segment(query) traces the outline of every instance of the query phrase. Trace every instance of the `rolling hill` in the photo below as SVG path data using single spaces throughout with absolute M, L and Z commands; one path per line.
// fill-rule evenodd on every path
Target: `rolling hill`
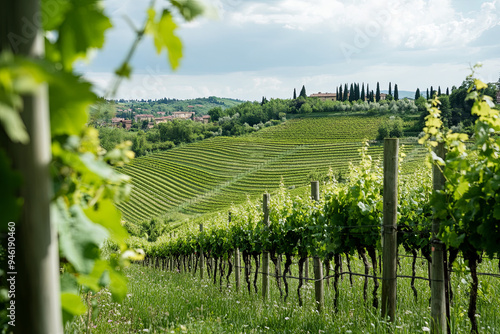
M 136 222 L 177 212 L 196 215 L 223 209 L 246 200 L 248 196 L 257 196 L 277 188 L 281 180 L 289 187 L 299 187 L 305 185 L 313 178 L 324 177 L 330 168 L 335 174 L 346 171 L 349 162 L 358 160 L 358 152 L 364 138 L 372 141 L 369 151 L 374 159 L 381 159 L 383 147 L 381 143 L 374 141 L 382 117 L 362 115 L 335 115 L 328 117 L 297 118 L 243 137 L 218 137 L 178 147 L 168 151 L 136 159 L 126 166 L 119 169 L 122 173 L 132 176 L 133 190 L 129 201 L 118 205 L 126 221 Z M 420 162 L 426 151 L 417 144 L 415 139 L 405 139 L 406 145 L 404 150 L 408 155 L 405 163 L 408 169 Z

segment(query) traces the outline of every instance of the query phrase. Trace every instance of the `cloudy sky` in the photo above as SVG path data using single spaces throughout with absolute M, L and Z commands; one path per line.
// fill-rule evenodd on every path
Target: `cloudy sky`
M 397 83 L 399 90 L 414 91 L 418 88 L 458 86 L 470 72 L 470 65 L 480 62 L 484 65 L 478 75 L 485 81 L 496 82 L 500 74 L 500 0 L 391 0 L 387 1 L 369 0 L 205 0 L 210 8 L 209 15 L 190 23 L 181 23 L 178 32 L 184 44 L 184 55 L 180 68 L 174 72 L 170 70 L 165 52 L 157 56 L 151 39 L 145 38 L 133 58 L 133 78 L 122 83 L 116 98 L 153 99 L 166 97 L 182 99 L 213 96 L 236 98 L 244 100 L 260 100 L 264 95 L 268 98 L 291 98 L 294 87 L 299 91 L 304 84 L 308 94 L 319 92 L 335 92 L 335 87 L 343 83 L 364 82 L 374 88 L 378 80 L 382 89 L 387 89 L 389 82 Z M 135 36 L 123 16 L 128 16 L 138 27 L 144 21 L 148 1 L 130 0 L 107 0 L 103 2 L 114 26 L 108 33 L 105 48 L 96 53 L 90 62 L 78 67 L 85 77 L 94 82 L 104 91 L 110 86 L 113 71 L 123 59 Z M 168 4 L 160 0 L 158 6 Z

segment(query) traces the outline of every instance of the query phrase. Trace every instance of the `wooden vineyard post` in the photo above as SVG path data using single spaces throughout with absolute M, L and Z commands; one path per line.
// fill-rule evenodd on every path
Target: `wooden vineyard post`
M 383 224 L 382 228 L 383 238 L 383 266 L 382 289 L 382 318 L 389 317 L 390 321 L 394 322 L 395 318 L 397 286 L 397 215 L 398 193 L 398 156 L 399 140 L 396 138 L 384 139 L 384 157 L 383 212 Z
M 446 309 L 444 263 L 444 244 L 436 237 L 439 231 L 440 221 L 434 218 L 432 225 L 432 235 L 431 244 L 432 250 L 431 277 L 431 333 L 447 333 L 447 328 Z M 445 181 L 444 177 L 438 165 L 433 165 L 433 186 L 435 192 L 443 189 Z M 436 155 L 444 160 L 445 157 L 445 150 L 444 143 L 439 143 L 435 150 Z
M 17 105 L 22 106 L 22 112 L 15 117 L 21 117 L 30 141 L 24 144 L 11 142 L 2 134 L 2 148 L 9 146 L 6 152 L 11 156 L 14 169 L 22 175 L 23 181 L 18 194 L 16 188 L 16 195 L 23 198 L 22 210 L 19 220 L 8 224 L 15 223 L 15 271 L 11 267 L 7 277 L 12 280 L 15 276 L 16 294 L 9 302 L 16 304 L 6 304 L 15 315 L 11 320 L 16 326 L 8 329 L 17 333 L 63 333 L 60 286 L 58 233 L 56 224 L 52 220 L 50 209 L 53 192 L 50 170 L 51 160 L 51 141 L 48 85 L 44 83 L 34 88 L 32 92 L 23 94 L 22 101 L 16 101 Z M 0 52 L 12 52 L 26 61 L 35 61 L 45 58 L 44 41 L 44 33 L 41 27 L 41 0 L 21 0 L 19 1 L 3 1 L 0 16 Z M 10 113 L 2 108 L 2 121 L 4 129 L 14 123 L 3 123 Z M 7 228 L 8 220 L 2 214 L 2 224 Z M 4 234 L 5 242 L 7 246 L 7 234 Z M 5 270 L 7 270 L 7 260 L 5 260 Z
M 269 292 L 269 263 L 270 257 L 269 252 L 263 252 L 262 255 L 262 295 L 264 300 L 268 298 Z M 265 193 L 263 196 L 263 211 L 264 215 L 263 224 L 268 227 L 269 225 L 269 194 Z
M 309 259 L 307 256 L 304 262 L 304 276 L 306 280 L 306 283 L 309 276 Z
M 204 275 L 204 258 L 203 249 L 204 248 L 200 247 L 200 258 L 199 263 L 200 279 L 203 279 Z M 203 224 L 200 224 L 200 236 L 203 232 Z
M 323 271 L 323 267 L 321 259 L 317 255 L 313 259 L 313 263 L 315 283 L 315 296 L 317 307 L 318 312 L 322 312 L 324 305 L 324 292 Z M 311 181 L 311 198 L 315 201 L 319 201 L 319 181 Z M 306 273 L 307 276 L 307 270 Z
M 235 279 L 236 291 L 239 291 L 240 289 L 241 282 L 240 279 L 240 253 L 238 248 L 236 248 L 235 251 L 235 259 L 234 263 L 235 269 Z

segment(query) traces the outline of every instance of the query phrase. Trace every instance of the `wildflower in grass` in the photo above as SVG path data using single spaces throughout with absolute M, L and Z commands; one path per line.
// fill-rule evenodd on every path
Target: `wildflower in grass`
M 289 320 L 289 317 L 285 317 L 285 320 Z
M 422 330 L 425 332 L 430 332 L 430 328 L 428 327 L 422 327 Z
M 108 323 L 110 323 L 114 321 L 110 319 L 109 321 L 108 319 Z

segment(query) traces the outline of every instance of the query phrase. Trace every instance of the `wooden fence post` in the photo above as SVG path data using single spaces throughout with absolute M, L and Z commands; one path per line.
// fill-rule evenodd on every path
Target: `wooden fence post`
M 323 267 L 321 259 L 317 255 L 313 259 L 313 263 L 315 283 L 315 296 L 317 307 L 318 312 L 322 312 L 324 305 L 324 292 L 323 271 Z M 319 181 L 311 181 L 311 198 L 315 201 L 319 201 Z M 307 270 L 306 273 L 307 276 Z
M 382 292 L 382 317 L 386 319 L 387 315 L 392 323 L 395 319 L 397 286 L 397 215 L 398 193 L 398 158 L 399 140 L 396 138 L 384 139 L 384 157 L 383 212 L 383 224 L 382 228 L 383 238 L 383 269 Z
M 447 333 L 447 328 L 446 309 L 444 263 L 444 244 L 437 238 L 437 234 L 439 231 L 440 221 L 434 218 L 432 225 L 432 239 L 431 244 L 432 250 L 431 277 L 431 333 Z M 434 191 L 443 190 L 445 182 L 444 176 L 438 166 L 434 164 L 433 169 L 433 185 Z M 439 143 L 435 150 L 436 155 L 444 160 L 446 154 L 445 150 L 444 143 Z
M 269 252 L 263 252 L 262 255 L 262 295 L 264 300 L 268 299 L 269 291 L 269 263 L 270 257 Z M 263 222 L 265 226 L 269 227 L 269 194 L 265 193 L 263 196 L 263 208 L 264 218 Z
M 204 277 L 204 258 L 203 249 L 204 248 L 200 247 L 200 258 L 199 262 L 200 268 L 199 266 L 200 274 L 200 279 L 203 279 Z M 203 224 L 200 224 L 199 229 L 200 227 L 200 236 L 203 232 Z

